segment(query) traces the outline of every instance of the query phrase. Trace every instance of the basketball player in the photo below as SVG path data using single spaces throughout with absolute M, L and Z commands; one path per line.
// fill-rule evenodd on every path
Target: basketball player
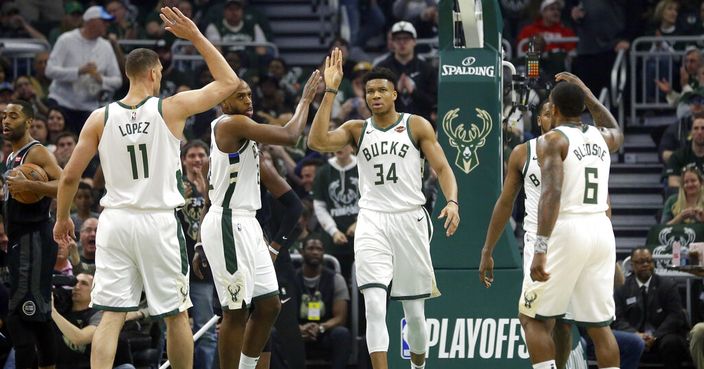
M 157 54 L 153 50 L 137 49 L 128 54 L 124 66 L 131 85 L 127 95 L 121 100 L 94 111 L 86 122 L 72 156 L 59 183 L 57 219 L 53 234 L 57 241 L 67 242 L 73 234 L 73 225 L 69 216 L 69 208 L 82 172 L 97 150 L 100 156 L 107 192 L 100 204 L 104 207 L 96 237 L 96 271 L 92 295 L 93 308 L 106 310 L 92 340 L 91 367 L 95 369 L 111 369 L 119 332 L 124 322 L 125 312 L 136 310 L 142 290 L 146 292 L 150 316 L 165 317 L 167 328 L 167 351 L 173 368 L 193 368 L 193 341 L 186 311 L 191 305 L 188 295 L 188 264 L 184 237 L 174 209 L 184 204 L 181 188 L 180 142 L 186 118 L 212 108 L 232 93 L 239 83 L 239 79 L 216 48 L 201 34 L 196 25 L 176 8 L 162 8 L 160 16 L 172 33 L 191 42 L 203 57 L 215 81 L 200 89 L 180 93 L 165 99 L 158 99 L 162 68 Z
M 573 74 L 561 73 L 556 79 L 565 81 L 556 85 L 550 95 L 551 112 L 556 128 L 539 138 L 536 151 L 541 172 L 541 193 L 538 205 L 537 234 L 533 245 L 534 253 L 530 268 L 531 280 L 524 284 L 522 300 L 519 304 L 519 314 L 534 369 L 555 368 L 555 347 L 551 337 L 556 318 L 563 317 L 569 305 L 574 322 L 585 327 L 595 345 L 599 368 L 619 368 L 619 356 L 617 344 L 609 326 L 614 316 L 613 285 L 615 258 L 615 243 L 611 223 L 606 214 L 610 157 L 622 144 L 623 137 L 614 118 L 608 112 L 594 117 L 594 121 L 601 123 L 601 128 L 581 124 L 580 117 L 586 103 L 590 105 L 599 104 L 596 98 Z
M 32 368 L 36 357 L 40 368 L 53 368 L 56 360 L 56 350 L 54 332 L 51 321 L 51 279 L 57 253 L 57 246 L 51 235 L 51 223 L 49 211 L 52 201 L 50 197 L 55 197 L 61 172 L 54 156 L 41 144 L 30 136 L 29 128 L 34 117 L 34 111 L 29 103 L 22 101 L 11 101 L 2 112 L 3 138 L 12 144 L 12 152 L 6 160 L 7 170 L 5 174 L 7 186 L 4 190 L 4 216 L 8 239 L 8 263 L 10 274 L 9 308 L 6 323 L 16 351 L 16 368 Z M 48 182 L 30 181 L 20 172 L 14 169 L 26 163 L 39 165 L 47 174 Z M 46 197 L 32 204 L 22 204 L 13 197 L 22 192 L 29 192 Z
M 366 120 L 349 120 L 335 130 L 328 131 L 332 104 L 343 76 L 341 51 L 336 48 L 326 60 L 324 75 L 326 87 L 324 97 L 312 125 L 308 139 L 309 147 L 322 152 L 334 152 L 349 144 L 356 145 L 358 150 L 359 187 L 360 191 L 359 212 L 354 242 L 357 284 L 364 295 L 367 323 L 366 337 L 372 363 L 374 369 L 387 369 L 388 334 L 385 323 L 387 290 L 392 299 L 402 300 L 408 332 L 412 368 L 424 368 L 427 339 L 424 309 L 424 299 L 438 296 L 429 249 L 432 232 L 431 220 L 423 207 L 425 200 L 422 190 L 423 157 L 427 158 L 432 168 L 436 172 L 447 203 L 439 215 L 445 218 L 446 237 L 454 234 L 459 223 L 456 180 L 429 122 L 420 116 L 396 112 L 394 102 L 397 96 L 395 75 L 387 69 L 375 68 L 363 77 L 367 102 L 373 116 Z M 390 292 L 387 286 L 394 280 Z
M 209 197 L 211 204 L 203 220 L 201 234 L 203 249 L 209 261 L 218 295 L 223 309 L 223 317 L 219 337 L 219 359 L 222 368 L 254 369 L 281 307 L 278 285 L 271 254 L 278 255 L 278 249 L 271 245 L 267 247 L 261 227 L 255 216 L 261 205 L 258 143 L 278 145 L 294 145 L 299 138 L 307 121 L 309 107 L 321 78 L 317 70 L 312 73 L 304 88 L 301 99 L 291 120 L 284 126 L 260 124 L 253 121 L 252 91 L 246 82 L 241 82 L 235 92 L 220 105 L 224 114 L 211 123 L 210 188 Z M 247 308 L 253 302 L 255 306 L 252 316 L 247 321 Z

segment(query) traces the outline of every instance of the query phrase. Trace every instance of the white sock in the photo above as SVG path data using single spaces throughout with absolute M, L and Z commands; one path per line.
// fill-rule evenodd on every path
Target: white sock
M 412 360 L 411 362 L 411 369 L 425 369 L 425 360 L 424 363 L 421 365 L 416 365 Z
M 240 359 L 239 365 L 239 369 L 255 369 L 256 366 L 259 359 L 259 357 L 250 357 L 242 353 Z
M 555 363 L 555 360 L 548 360 L 550 361 L 546 361 L 538 363 L 532 365 L 533 369 L 556 369 L 557 367 Z

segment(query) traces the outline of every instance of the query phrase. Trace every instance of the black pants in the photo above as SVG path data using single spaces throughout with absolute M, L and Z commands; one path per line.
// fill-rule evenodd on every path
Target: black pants
M 654 361 L 662 363 L 665 369 L 680 369 L 683 361 L 689 361 L 689 351 L 687 341 L 683 335 L 673 334 L 667 334 L 657 339 L 650 351 L 644 352 L 641 361 L 652 362 Z
M 23 320 L 19 315 L 10 313 L 7 318 L 7 326 L 15 349 L 16 361 L 16 368 L 21 369 L 32 368 L 35 362 L 35 357 L 39 367 L 55 365 L 57 352 L 55 335 L 53 325 L 51 321 L 40 322 L 28 321 Z

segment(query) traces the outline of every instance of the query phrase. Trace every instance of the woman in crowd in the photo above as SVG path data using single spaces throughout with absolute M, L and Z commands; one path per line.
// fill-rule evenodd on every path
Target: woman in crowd
M 668 198 L 664 206 L 663 211 L 662 223 L 670 225 L 685 223 L 704 223 L 704 195 L 702 192 L 702 183 L 704 183 L 704 178 L 698 168 L 693 163 L 682 169 L 682 179 L 679 190 L 679 193 Z

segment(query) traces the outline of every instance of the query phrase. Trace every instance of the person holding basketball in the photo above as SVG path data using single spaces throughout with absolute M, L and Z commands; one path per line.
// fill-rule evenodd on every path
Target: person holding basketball
M 10 300 L 7 321 L 8 331 L 15 346 L 17 368 L 32 368 L 36 354 L 39 368 L 50 368 L 54 366 L 56 357 L 54 330 L 51 324 L 51 279 L 57 253 L 57 245 L 53 239 L 49 211 L 52 197 L 56 197 L 59 177 L 62 171 L 53 155 L 41 144 L 30 136 L 29 128 L 34 117 L 33 107 L 25 101 L 11 101 L 2 112 L 3 138 L 11 143 L 13 151 L 6 159 L 6 164 L 3 212 L 8 239 L 8 261 L 10 273 Z M 31 180 L 27 177 L 39 178 L 44 176 L 48 181 Z

